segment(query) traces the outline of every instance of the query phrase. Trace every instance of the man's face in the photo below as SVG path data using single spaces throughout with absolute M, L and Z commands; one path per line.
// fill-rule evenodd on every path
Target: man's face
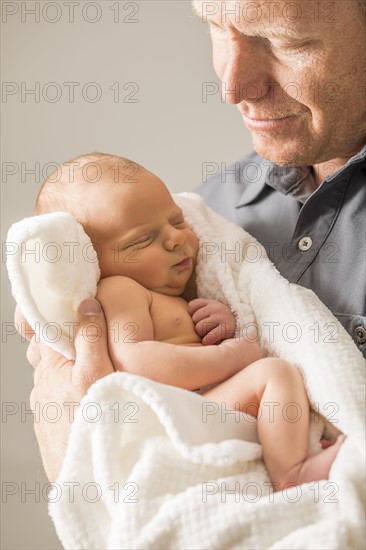
M 254 148 L 262 156 L 282 165 L 309 165 L 344 157 L 360 149 L 366 140 L 365 112 L 366 108 L 365 91 L 366 52 L 364 19 L 356 0 L 297 0 L 293 1 L 279 0 L 204 1 L 197 0 L 193 3 L 196 12 L 210 25 L 212 38 L 214 67 L 222 83 L 222 94 L 226 102 L 236 104 L 252 135 Z

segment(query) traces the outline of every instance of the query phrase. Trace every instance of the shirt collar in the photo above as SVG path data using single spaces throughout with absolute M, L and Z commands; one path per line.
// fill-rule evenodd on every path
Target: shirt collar
M 326 182 L 330 182 L 336 178 L 337 178 L 337 176 L 343 172 L 348 171 L 350 168 L 353 169 L 353 165 L 363 162 L 366 158 L 366 144 L 359 152 L 348 160 L 347 163 L 335 172 L 333 173 L 324 180 Z M 366 170 L 366 165 L 365 163 L 364 169 Z
M 290 195 L 301 203 L 305 203 L 308 198 L 318 189 L 314 179 L 311 167 L 285 167 L 274 164 L 257 156 L 255 162 L 252 161 L 247 164 L 244 164 L 242 169 L 244 189 L 237 203 L 236 207 L 247 205 L 257 198 L 267 186 L 286 195 Z M 325 182 L 330 182 L 349 169 L 353 169 L 353 165 L 361 162 L 366 159 L 366 145 L 362 150 L 348 160 L 346 164 L 330 176 L 325 179 Z
M 304 203 L 306 200 L 317 188 L 312 172 L 311 167 L 285 167 L 277 165 L 273 165 L 271 169 L 269 170 L 266 184 L 274 189 L 279 191 L 284 194 L 291 196 L 300 202 Z

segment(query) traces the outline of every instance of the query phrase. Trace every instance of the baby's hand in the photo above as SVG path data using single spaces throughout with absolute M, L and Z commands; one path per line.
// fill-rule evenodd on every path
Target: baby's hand
M 214 300 L 204 299 L 194 299 L 188 303 L 188 310 L 192 317 L 197 334 L 202 338 L 202 344 L 207 345 L 213 345 L 229 338 L 233 338 L 235 334 L 236 324 L 235 318 L 229 307 L 222 303 Z

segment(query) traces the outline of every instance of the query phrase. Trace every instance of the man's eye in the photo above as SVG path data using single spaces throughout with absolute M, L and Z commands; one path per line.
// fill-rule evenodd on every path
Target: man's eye
M 279 42 L 273 41 L 269 43 L 272 49 L 278 51 L 282 51 L 290 53 L 295 53 L 305 48 L 309 45 L 309 41 L 303 42 L 287 42 L 283 41 Z

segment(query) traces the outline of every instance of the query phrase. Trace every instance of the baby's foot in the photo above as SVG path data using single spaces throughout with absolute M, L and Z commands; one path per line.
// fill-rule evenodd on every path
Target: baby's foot
M 318 453 L 307 458 L 301 463 L 296 465 L 291 471 L 285 474 L 282 479 L 276 483 L 273 479 L 274 486 L 274 490 L 278 491 L 290 486 L 299 485 L 303 483 L 325 479 L 328 479 L 331 466 L 335 459 L 342 444 L 344 443 L 346 436 L 342 434 L 337 437 L 337 439 L 333 445 L 329 446 Z

